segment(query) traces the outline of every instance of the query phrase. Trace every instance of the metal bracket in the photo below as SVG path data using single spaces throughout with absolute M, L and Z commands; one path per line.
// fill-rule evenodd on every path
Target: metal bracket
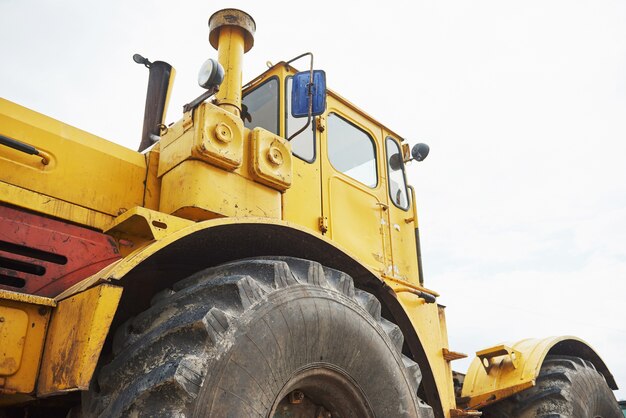
M 447 348 L 443 348 L 442 351 L 444 360 L 448 362 L 465 358 L 469 357 L 466 354 L 458 352 L 451 351 Z
M 193 125 L 193 109 L 183 114 L 183 131 L 185 132 L 190 129 Z
M 329 227 L 328 224 L 328 217 L 324 216 L 323 216 L 319 218 L 319 228 L 322 233 L 323 234 L 327 232 Z
M 506 345 L 502 344 L 476 352 L 476 356 L 480 359 L 481 363 L 484 368 L 486 373 L 489 374 L 490 370 L 495 364 L 495 357 L 507 356 L 514 368 L 518 368 L 521 360 L 522 354 L 518 351 Z

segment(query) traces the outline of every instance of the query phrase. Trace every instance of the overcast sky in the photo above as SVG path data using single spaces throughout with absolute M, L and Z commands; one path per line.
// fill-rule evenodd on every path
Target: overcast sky
M 426 285 L 442 294 L 440 302 L 446 305 L 451 349 L 471 353 L 499 342 L 554 335 L 576 335 L 588 341 L 604 359 L 622 387 L 617 396 L 626 399 L 626 164 L 626 1 L 593 0 L 473 0 L 381 2 L 201 1 L 68 1 L 0 0 L 0 96 L 134 149 L 140 138 L 148 71 L 131 60 L 134 53 L 169 62 L 178 70 L 167 121 L 179 119 L 182 105 L 202 92 L 195 80 L 200 63 L 217 53 L 208 45 L 207 17 L 222 7 L 236 7 L 248 11 L 258 23 L 254 47 L 245 57 L 244 81 L 265 70 L 267 61 L 278 62 L 312 50 L 317 68 L 326 70 L 328 85 L 411 142 L 427 142 L 432 150 L 426 162 L 409 165 L 409 178 L 417 190 Z M 465 372 L 469 361 L 460 361 L 454 367 Z

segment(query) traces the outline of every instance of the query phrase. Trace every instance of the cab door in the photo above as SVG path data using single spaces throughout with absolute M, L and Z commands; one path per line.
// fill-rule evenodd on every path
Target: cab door
M 326 235 L 349 251 L 373 269 L 383 273 L 391 268 L 391 257 L 388 227 L 389 223 L 385 179 L 381 174 L 382 151 L 379 141 L 382 134 L 382 129 L 366 117 L 331 95 L 327 96 L 327 112 L 322 122 L 323 128 L 321 144 L 322 218 Z
M 384 142 L 389 206 L 388 212 L 389 216 L 389 234 L 391 242 L 393 267 L 390 275 L 394 277 L 419 283 L 422 279 L 418 273 L 418 259 L 416 243 L 417 216 L 413 200 L 407 187 L 405 169 L 401 148 L 400 141 L 389 133 L 385 132 L 384 137 Z

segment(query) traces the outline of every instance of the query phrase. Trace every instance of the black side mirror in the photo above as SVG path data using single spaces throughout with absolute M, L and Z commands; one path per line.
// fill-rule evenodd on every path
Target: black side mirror
M 428 156 L 429 152 L 430 149 L 428 145 L 423 143 L 419 143 L 415 145 L 414 145 L 411 151 L 411 155 L 414 160 L 418 161 L 422 161 Z
M 403 160 L 401 155 L 399 153 L 395 153 L 389 157 L 389 167 L 390 167 L 392 171 L 397 171 L 401 169 L 403 164 Z

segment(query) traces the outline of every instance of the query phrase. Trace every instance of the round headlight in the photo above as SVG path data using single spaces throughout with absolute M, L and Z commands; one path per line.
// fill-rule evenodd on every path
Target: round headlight
M 199 71 L 198 76 L 198 82 L 201 87 L 208 89 L 217 86 L 221 84 L 224 78 L 224 70 L 217 60 L 210 58 L 209 57 L 202 65 Z

